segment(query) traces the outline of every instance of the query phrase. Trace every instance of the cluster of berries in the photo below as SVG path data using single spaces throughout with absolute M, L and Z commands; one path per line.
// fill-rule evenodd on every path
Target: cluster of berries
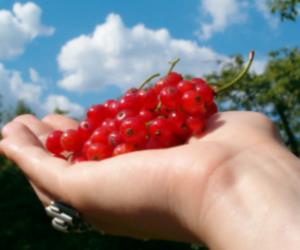
M 192 135 L 198 135 L 203 131 L 206 119 L 218 110 L 214 101 L 214 92 L 203 79 L 198 78 L 194 78 L 190 80 L 184 80 L 182 76 L 175 72 L 170 72 L 168 75 L 156 82 L 155 86 L 148 88 L 134 88 L 130 89 L 118 100 L 109 100 L 102 104 L 98 104 L 89 108 L 87 112 L 86 119 L 81 122 L 77 129 L 69 129 L 65 131 L 55 130 L 48 137 L 46 141 L 46 146 L 47 150 L 56 156 L 61 157 L 68 155 L 69 161 L 76 162 L 90 160 L 101 160 L 113 156 L 138 150 L 147 149 L 154 149 L 170 147 L 185 143 Z

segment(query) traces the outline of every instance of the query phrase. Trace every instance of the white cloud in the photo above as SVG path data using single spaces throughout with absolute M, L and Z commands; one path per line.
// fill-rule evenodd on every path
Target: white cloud
M 274 29 L 278 27 L 280 21 L 278 17 L 271 14 L 267 1 L 257 0 L 255 0 L 255 6 L 258 12 L 259 11 L 267 21 L 270 26 Z
M 195 42 L 189 40 L 177 39 L 173 38 L 166 29 L 153 30 L 146 27 L 142 24 L 138 24 L 131 28 L 125 26 L 120 16 L 116 14 L 109 14 L 105 22 L 97 26 L 92 34 L 86 35 L 82 35 L 67 42 L 62 48 L 58 58 L 58 63 L 63 76 L 58 85 L 68 90 L 81 92 L 100 89 L 106 85 L 112 84 L 122 88 L 135 85 L 136 86 L 152 73 L 160 72 L 164 74 L 169 66 L 167 62 L 178 57 L 182 59 L 177 68 L 180 72 L 192 74 L 199 76 L 217 70 L 220 66 L 215 62 L 219 60 L 227 60 L 227 57 L 217 53 L 208 47 L 201 47 Z
M 201 19 L 200 30 L 195 33 L 201 39 L 205 40 L 211 38 L 214 33 L 218 32 L 222 32 L 230 25 L 239 23 L 243 22 L 247 20 L 247 16 L 246 7 L 248 6 L 247 2 L 238 0 L 203 0 L 200 5 L 199 14 L 201 16 L 209 16 L 212 20 L 209 22 L 204 22 L 202 17 Z
M 31 2 L 28 2 L 23 4 L 19 3 L 15 3 L 11 11 L 9 10 L 0 9 L 0 59 L 7 59 L 12 58 L 23 53 L 24 50 L 27 43 L 39 36 L 51 36 L 54 32 L 54 28 L 45 26 L 41 23 L 41 19 L 42 11 L 39 6 Z
M 260 58 L 258 59 L 254 59 L 253 63 L 250 69 L 250 72 L 255 73 L 259 75 L 263 73 L 265 71 L 268 61 L 266 58 Z
M 44 115 L 52 112 L 57 108 L 69 111 L 69 115 L 76 117 L 80 117 L 83 113 L 83 108 L 79 105 L 72 102 L 65 97 L 61 96 L 50 95 L 44 99 L 42 96 L 44 90 L 43 85 L 39 83 L 39 79 L 43 79 L 39 75 L 37 71 L 31 68 L 29 71 L 29 75 L 32 81 L 26 82 L 21 76 L 20 72 L 13 70 L 6 69 L 3 64 L 0 63 L 0 90 L 1 104 L 7 108 L 11 108 L 15 106 L 18 100 L 23 100 L 36 114 L 40 115 Z
M 0 94 L 2 98 L 5 105 L 13 105 L 18 100 L 23 100 L 31 106 L 35 106 L 39 101 L 40 95 L 41 97 L 42 90 L 41 86 L 37 85 L 37 84 L 25 82 L 18 71 L 10 70 L 6 69 L 3 64 L 0 63 L 0 82 L 1 86 L 0 90 Z
M 66 97 L 62 95 L 49 95 L 46 100 L 44 106 L 47 113 L 51 113 L 52 112 L 57 108 L 64 111 L 68 111 L 68 115 L 72 116 L 73 117 L 82 117 L 84 113 L 84 109 L 79 105 L 72 102 Z

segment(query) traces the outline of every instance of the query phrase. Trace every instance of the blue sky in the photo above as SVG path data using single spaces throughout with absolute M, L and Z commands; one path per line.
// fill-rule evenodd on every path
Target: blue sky
M 0 91 L 5 105 L 13 106 L 17 99 L 24 99 L 38 114 L 43 115 L 50 112 L 56 107 L 70 110 L 71 115 L 80 115 L 86 107 L 94 103 L 102 102 L 106 99 L 118 97 L 123 89 L 136 85 L 152 73 L 163 72 L 168 67 L 167 62 L 178 56 L 182 59 L 177 69 L 183 73 L 191 73 L 199 76 L 220 69 L 215 60 L 227 61 L 231 55 L 238 54 L 246 55 L 252 49 L 257 50 L 257 58 L 253 69 L 258 73 L 262 71 L 267 59 L 268 52 L 286 46 L 292 47 L 300 45 L 299 22 L 280 22 L 278 17 L 269 14 L 263 0 L 193 0 L 185 1 L 179 0 L 167 1 L 109 0 L 69 1 L 48 0 L 24 1 L 0 0 Z

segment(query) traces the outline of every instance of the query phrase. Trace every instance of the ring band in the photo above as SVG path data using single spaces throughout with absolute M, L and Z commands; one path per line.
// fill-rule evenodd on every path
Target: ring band
M 46 212 L 52 219 L 52 226 L 57 230 L 66 233 L 81 233 L 85 232 L 90 231 L 92 230 L 91 226 L 87 223 L 83 221 L 80 215 L 76 210 L 69 206 L 65 204 L 64 203 L 51 201 L 50 205 L 45 208 Z

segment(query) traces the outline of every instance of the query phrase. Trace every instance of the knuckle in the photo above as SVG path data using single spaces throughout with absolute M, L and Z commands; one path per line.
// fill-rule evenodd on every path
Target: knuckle
M 251 112 L 253 116 L 252 120 L 253 118 L 260 126 L 260 127 L 264 129 L 264 131 L 267 131 L 274 136 L 279 137 L 280 137 L 279 134 L 278 129 L 273 121 L 266 115 L 262 113 L 256 112 Z
M 14 121 L 7 123 L 2 129 L 1 133 L 3 137 L 4 137 L 9 134 L 9 131 L 15 130 L 22 129 L 26 126 L 21 123 L 22 122 L 17 121 Z
M 45 122 L 50 122 L 54 120 L 57 120 L 60 116 L 61 118 L 61 115 L 55 114 L 50 114 L 42 118 L 42 121 Z
M 31 114 L 22 114 L 24 115 L 17 116 L 13 121 L 21 122 L 28 121 L 34 119 L 36 119 L 35 116 L 34 116 Z
M 266 115 L 262 113 L 258 112 L 251 111 L 253 112 L 249 112 L 252 114 L 253 118 L 255 121 L 268 126 L 274 126 L 274 124 L 272 120 Z

